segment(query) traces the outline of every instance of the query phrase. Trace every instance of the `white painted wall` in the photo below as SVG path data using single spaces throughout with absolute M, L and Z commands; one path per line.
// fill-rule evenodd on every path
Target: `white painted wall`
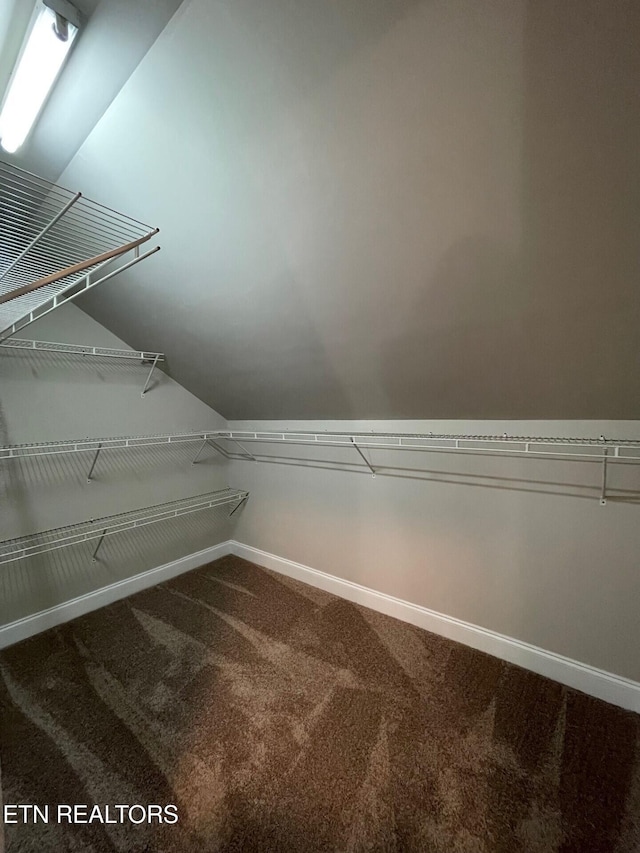
M 73 355 L 48 355 L 1 349 L 0 354 L 0 445 L 65 439 L 167 433 L 224 427 L 224 419 L 163 373 L 156 371 L 151 390 L 141 399 L 140 395 L 149 367 L 113 359 L 87 359 Z M 92 454 L 87 453 L 43 458 L 29 462 L 5 461 L 0 466 L 0 536 L 2 540 L 214 490 L 228 485 L 226 463 L 212 451 L 204 453 L 196 466 L 190 465 L 199 445 L 103 452 L 97 464 L 92 484 L 86 482 Z M 99 563 L 91 563 L 92 543 L 0 567 L 0 625 L 229 538 L 227 508 L 190 515 L 174 524 L 148 526 L 130 534 L 105 538 Z M 67 305 L 26 329 L 23 337 L 90 345 L 127 346 L 74 305 Z
M 610 468 L 611 499 L 605 508 L 598 505 L 601 465 L 588 463 L 428 454 L 374 452 L 370 458 L 378 465 L 422 466 L 423 474 L 395 470 L 391 476 L 303 468 L 265 462 L 232 461 L 230 477 L 251 491 L 251 499 L 243 510 L 234 537 L 240 542 L 631 679 L 640 680 L 638 602 L 640 598 L 640 467 Z M 230 428 L 338 430 L 381 430 L 595 437 L 638 438 L 639 422 L 360 422 L 252 422 L 230 422 Z M 313 452 L 302 448 L 250 444 L 251 450 L 311 457 Z M 315 451 L 317 458 L 331 458 L 331 451 Z M 342 461 L 358 461 L 355 450 Z

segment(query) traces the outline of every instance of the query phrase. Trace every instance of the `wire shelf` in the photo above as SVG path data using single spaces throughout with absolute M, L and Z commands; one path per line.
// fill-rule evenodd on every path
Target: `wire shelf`
M 143 398 L 149 387 L 154 370 L 158 364 L 165 361 L 164 353 L 145 351 L 136 351 L 125 349 L 79 345 L 73 344 L 13 338 L 8 338 L 0 341 L 0 349 L 12 349 L 47 354 L 67 354 L 103 358 L 111 358 L 138 361 L 143 364 L 150 364 L 151 366 L 141 393 Z
M 94 561 L 104 536 L 123 532 L 161 521 L 168 521 L 179 516 L 228 504 L 236 504 L 230 515 L 234 513 L 249 497 L 249 492 L 228 488 L 220 490 L 101 518 L 0 542 L 0 564 L 7 563 L 75 545 L 86 541 L 98 539 L 98 545 L 93 554 Z
M 482 435 L 398 433 L 294 432 L 266 432 L 215 430 L 194 431 L 194 432 L 106 438 L 90 438 L 5 446 L 0 448 L 0 459 L 89 451 L 200 441 L 222 450 L 231 459 L 242 455 L 220 447 L 220 440 L 231 442 L 241 449 L 244 457 L 256 458 L 242 446 L 242 442 L 339 447 L 384 450 L 405 450 L 409 451 L 504 454 L 522 456 L 543 456 L 600 461 L 606 456 L 609 461 L 640 461 L 640 440 L 610 439 L 557 438 L 534 436 L 527 437 Z
M 235 443 L 244 442 L 278 443 L 340 447 L 356 446 L 364 449 L 444 452 L 505 454 L 523 456 L 541 455 L 546 456 L 601 460 L 605 454 L 610 461 L 621 460 L 640 461 L 640 440 L 608 439 L 601 437 L 597 439 L 527 436 L 417 433 L 357 432 L 313 432 L 307 431 L 275 432 L 232 430 L 217 432 L 218 439 L 225 439 Z
M 277 432 L 222 430 L 212 430 L 178 434 L 106 438 L 88 438 L 0 447 L 0 459 L 15 459 L 91 451 L 95 454 L 87 478 L 89 482 L 100 453 L 105 450 L 194 442 L 201 444 L 191 464 L 196 463 L 207 444 L 227 459 L 285 461 L 289 464 L 305 464 L 306 460 L 281 459 L 267 454 L 253 453 L 244 445 L 251 443 L 266 445 L 281 444 L 353 449 L 359 456 L 361 469 L 367 470 L 374 476 L 385 473 L 384 467 L 375 465 L 364 451 L 404 451 L 543 458 L 551 460 L 569 460 L 600 463 L 603 469 L 600 502 L 605 505 L 607 493 L 607 466 L 612 463 L 640 464 L 640 440 L 625 440 L 529 436 L 396 433 L 374 432 L 364 433 L 291 431 Z
M 154 361 L 161 362 L 165 361 L 165 354 L 157 352 L 102 347 L 25 339 L 10 338 L 0 342 L 0 347 L 10 349 L 26 350 L 47 353 L 75 354 L 85 356 L 105 357 L 127 359 L 145 362 L 150 362 Z
M 64 295 L 78 287 L 72 298 L 85 290 L 91 275 L 129 251 L 136 251 L 135 263 L 152 253 L 139 256 L 139 248 L 158 231 L 145 224 L 0 160 L 0 338 L 7 337 L 62 303 Z
M 371 475 L 385 474 L 385 468 L 374 465 L 364 451 L 409 451 L 537 458 L 597 462 L 603 467 L 599 498 L 600 505 L 606 506 L 608 465 L 612 463 L 640 464 L 640 440 L 611 440 L 602 436 L 596 439 L 531 436 L 443 434 L 368 432 L 320 432 L 300 431 L 282 432 L 233 430 L 218 432 L 217 439 L 209 442 L 228 459 L 260 461 L 258 457 L 246 448 L 245 443 L 282 444 L 344 448 L 352 448 L 360 458 L 359 470 L 368 470 Z M 296 465 L 306 464 L 304 460 L 283 459 L 262 454 L 266 460 Z M 241 450 L 229 450 L 223 446 L 226 440 Z
M 95 452 L 99 451 L 162 445 L 176 444 L 188 442 L 207 442 L 218 435 L 218 431 L 200 431 L 196 432 L 161 434 L 157 435 L 104 438 L 89 438 L 4 446 L 0 448 L 0 459 L 15 459 L 91 451 Z

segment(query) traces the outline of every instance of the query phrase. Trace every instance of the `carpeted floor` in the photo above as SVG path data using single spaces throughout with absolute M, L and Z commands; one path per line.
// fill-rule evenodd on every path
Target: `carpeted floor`
M 91 614 L 0 653 L 0 696 L 2 784 L 4 803 L 67 804 L 177 804 L 180 820 L 176 825 L 86 824 L 71 826 L 55 823 L 5 826 L 7 853 L 63 851 L 224 851 L 296 853 L 307 851 L 419 851 L 425 853 L 637 853 L 640 849 L 640 718 L 477 652 L 266 571 L 235 557 L 228 558 Z

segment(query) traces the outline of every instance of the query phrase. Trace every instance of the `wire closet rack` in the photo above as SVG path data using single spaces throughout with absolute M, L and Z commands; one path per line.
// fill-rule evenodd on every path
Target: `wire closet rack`
M 140 248 L 157 234 L 159 230 L 134 219 L 5 162 L 0 161 L 0 341 L 10 337 L 47 313 L 159 251 L 159 245 L 141 254 Z M 110 264 L 130 253 L 134 256 L 114 269 L 105 270 Z
M 191 443 L 200 444 L 191 464 L 196 464 L 207 445 L 227 459 L 277 462 L 282 460 L 260 451 L 265 447 L 281 444 L 353 449 L 358 455 L 361 468 L 373 476 L 385 474 L 388 466 L 371 460 L 371 451 L 403 451 L 545 458 L 553 460 L 574 460 L 602 464 L 600 503 L 606 505 L 608 465 L 613 463 L 640 464 L 640 440 L 557 438 L 537 436 L 520 437 L 514 436 L 401 433 L 285 432 L 218 430 L 108 438 L 88 438 L 4 446 L 0 448 L 0 460 L 14 460 L 90 451 L 93 455 L 86 479 L 90 482 L 99 457 L 103 451 Z M 263 447 L 253 452 L 244 445 L 252 443 Z M 285 458 L 286 464 L 296 464 L 296 460 Z M 297 460 L 302 465 L 306 460 Z
M 167 521 L 180 516 L 229 504 L 235 504 L 228 516 L 232 516 L 249 497 L 249 492 L 229 488 L 131 511 L 54 529 L 0 542 L 0 565 L 82 543 L 91 540 L 98 540 L 91 559 L 96 562 L 100 547 L 105 536 L 120 533 L 161 521 Z
M 149 387 L 153 373 L 157 365 L 165 361 L 165 354 L 160 352 L 142 351 L 86 345 L 13 338 L 8 338 L 0 342 L 0 349 L 12 349 L 33 352 L 41 354 L 57 354 L 76 355 L 84 357 L 123 359 L 121 360 L 136 361 L 151 366 L 140 396 L 144 397 Z
M 87 438 L 5 446 L 0 447 L 0 460 L 5 460 L 52 456 L 63 454 L 89 452 L 94 453 L 86 481 L 90 482 L 99 457 L 103 451 L 129 449 L 154 446 L 164 446 L 197 442 L 201 445 L 191 463 L 195 465 L 207 444 L 211 444 L 218 434 L 218 431 L 206 431 L 109 438 Z
M 266 446 L 277 444 L 351 448 L 358 454 L 363 468 L 373 476 L 385 473 L 385 466 L 373 464 L 364 451 L 403 451 L 506 456 L 595 462 L 602 464 L 602 477 L 599 497 L 601 506 L 607 504 L 607 476 L 609 463 L 640 464 L 640 440 L 610 439 L 601 436 L 597 439 L 528 436 L 415 433 L 362 432 L 358 433 L 335 432 L 227 430 L 217 432 L 215 439 L 208 439 L 208 443 L 229 459 L 280 461 L 263 453 L 249 451 L 244 444 L 251 443 Z M 296 464 L 287 459 L 287 464 Z

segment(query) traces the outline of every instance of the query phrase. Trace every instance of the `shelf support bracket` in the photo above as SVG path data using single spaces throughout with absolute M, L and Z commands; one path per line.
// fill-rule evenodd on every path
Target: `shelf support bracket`
M 229 514 L 229 519 L 246 501 L 248 496 L 244 496 L 246 497 L 243 497 Z
M 141 397 L 144 397 L 148 389 L 149 384 L 151 380 L 152 375 L 159 359 L 159 355 L 156 355 L 154 359 L 152 364 L 141 394 Z
M 603 457 L 602 480 L 600 500 L 599 502 L 601 506 L 605 506 L 607 503 L 607 470 L 608 454 L 608 450 L 606 447 L 603 452 Z
M 98 444 L 98 447 L 96 451 L 89 471 L 87 477 L 87 482 L 89 485 L 92 481 L 92 475 L 100 453 L 102 446 L 101 444 Z
M 209 445 L 218 453 L 222 456 L 227 459 L 231 459 L 232 458 L 229 453 L 225 450 L 218 444 L 209 438 L 207 441 Z
M 231 438 L 230 440 L 232 441 L 240 447 L 244 454 L 254 461 L 258 462 L 257 461 L 256 457 L 241 444 L 240 442 L 235 439 Z
M 97 545 L 93 553 L 92 558 L 92 562 L 97 562 L 97 555 L 107 531 L 106 527 L 102 533 L 100 537 Z
M 367 459 L 353 437 L 351 435 L 350 439 L 354 447 L 370 471 L 373 478 L 376 476 L 376 472 Z
M 208 443 L 208 439 L 205 438 L 199 448 L 196 455 L 192 461 L 191 465 L 195 465 L 203 450 Z

